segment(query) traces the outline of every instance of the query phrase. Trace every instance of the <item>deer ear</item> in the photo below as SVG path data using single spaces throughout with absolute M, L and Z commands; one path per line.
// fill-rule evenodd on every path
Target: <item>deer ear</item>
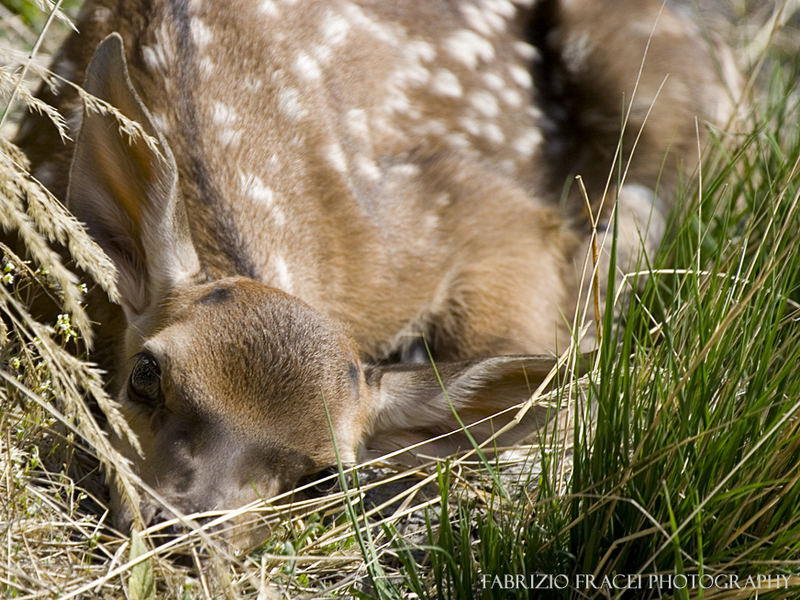
M 371 425 L 362 445 L 369 454 L 386 453 L 410 446 L 446 433 L 456 431 L 453 435 L 427 443 L 413 452 L 422 456 L 444 456 L 473 447 L 453 414 L 453 408 L 466 426 L 487 419 L 489 419 L 468 429 L 478 443 L 487 439 L 513 418 L 516 411 L 508 411 L 501 416 L 497 413 L 526 401 L 555 367 L 556 361 L 552 357 L 512 356 L 491 358 L 478 361 L 436 364 L 441 382 L 431 365 L 400 365 L 367 367 L 365 371 L 372 407 Z M 533 406 L 521 423 L 497 440 L 498 445 L 507 445 L 517 441 L 546 422 L 548 408 Z
M 129 320 L 145 313 L 152 304 L 159 301 L 178 280 L 191 276 L 199 270 L 199 263 L 192 243 L 184 206 L 177 192 L 177 169 L 171 151 L 154 126 L 150 115 L 134 89 L 128 73 L 121 37 L 114 32 L 100 43 L 87 70 L 83 90 L 118 109 L 128 119 L 136 121 L 151 138 L 150 143 L 141 136 L 131 136 L 120 131 L 120 121 L 108 112 L 85 108 L 82 126 L 76 143 L 70 172 L 67 199 L 68 208 L 86 225 L 89 232 L 111 258 L 118 269 L 118 283 L 123 307 Z

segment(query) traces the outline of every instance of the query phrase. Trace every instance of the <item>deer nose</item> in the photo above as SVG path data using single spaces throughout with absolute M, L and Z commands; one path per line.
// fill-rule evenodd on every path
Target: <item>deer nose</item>
M 157 527 L 161 524 L 174 520 L 171 514 L 162 509 L 158 509 L 147 523 L 148 528 L 156 528 L 151 537 L 153 538 L 156 543 L 161 544 L 174 539 L 187 531 L 178 521 L 161 527 Z
M 193 529 L 203 528 L 210 535 L 216 538 L 226 540 L 229 536 L 225 524 L 210 527 L 205 527 L 216 518 L 212 516 L 185 516 L 201 512 L 196 509 L 187 510 L 179 517 L 167 508 L 159 507 L 153 511 L 146 523 L 147 528 L 150 532 L 149 538 L 157 545 L 162 545 L 190 533 Z

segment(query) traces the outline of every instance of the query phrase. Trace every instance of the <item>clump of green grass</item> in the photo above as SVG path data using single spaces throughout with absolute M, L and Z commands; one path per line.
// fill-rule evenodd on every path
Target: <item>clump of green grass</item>
M 404 588 L 422 598 L 611 597 L 739 597 L 784 598 L 800 594 L 800 513 L 800 468 L 800 251 L 800 98 L 794 85 L 799 62 L 796 58 L 775 68 L 763 104 L 755 111 L 753 132 L 719 144 L 702 175 L 702 188 L 679 199 L 673 219 L 672 237 L 632 287 L 637 292 L 620 301 L 621 319 L 615 322 L 613 306 L 607 307 L 599 353 L 573 405 L 584 417 L 575 419 L 569 455 L 547 446 L 540 459 L 544 469 L 534 486 L 522 481 L 524 493 L 490 493 L 488 501 L 453 485 L 446 470 L 440 480 L 443 491 L 438 528 L 429 530 L 426 543 L 431 549 L 421 563 L 412 558 L 411 547 L 399 537 L 394 540 L 405 573 Z M 650 576 L 734 576 L 746 583 L 748 576 L 781 575 L 790 589 L 770 589 L 763 579 L 760 588 L 702 590 L 701 586 L 671 589 Z M 602 588 L 603 576 L 641 575 L 644 589 Z M 565 469 L 570 475 L 566 492 L 558 494 Z M 543 583 L 546 589 L 530 592 L 531 580 Z M 565 406 L 572 400 L 563 392 L 556 392 Z

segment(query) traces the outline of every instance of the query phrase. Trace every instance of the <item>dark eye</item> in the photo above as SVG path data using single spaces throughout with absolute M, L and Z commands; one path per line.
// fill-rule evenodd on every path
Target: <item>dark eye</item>
M 136 361 L 130 375 L 129 384 L 129 389 L 134 395 L 136 399 L 151 404 L 157 403 L 161 395 L 161 370 L 159 364 L 153 356 L 147 353 L 140 353 L 135 357 Z
M 302 478 L 296 487 L 306 487 L 303 491 L 309 494 L 317 496 L 322 496 L 330 494 L 338 490 L 339 484 L 338 469 L 335 467 L 329 467 L 322 470 Z

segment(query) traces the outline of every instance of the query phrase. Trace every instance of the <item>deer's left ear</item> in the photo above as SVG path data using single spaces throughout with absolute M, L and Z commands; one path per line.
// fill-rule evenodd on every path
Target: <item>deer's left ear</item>
M 371 408 L 371 425 L 361 445 L 371 454 L 391 452 L 460 428 L 454 409 L 465 426 L 489 418 L 468 430 L 478 442 L 485 440 L 513 418 L 515 411 L 508 411 L 503 416 L 492 417 L 498 413 L 526 401 L 556 365 L 552 357 L 512 356 L 490 358 L 477 361 L 437 364 L 441 385 L 431 365 L 401 365 L 366 367 L 365 372 L 369 389 Z M 426 456 L 445 456 L 472 446 L 462 431 L 418 448 L 417 453 Z M 511 444 L 546 422 L 548 408 L 532 407 L 521 424 L 498 440 L 499 445 Z
M 129 320 L 134 319 L 162 300 L 176 281 L 194 275 L 199 269 L 199 262 L 192 243 L 184 205 L 177 192 L 177 167 L 168 145 L 158 133 L 147 110 L 134 89 L 128 73 L 122 38 L 114 32 L 100 43 L 87 70 L 84 91 L 116 107 L 124 116 L 140 124 L 146 133 L 158 141 L 155 148 L 140 137 L 131 137 L 120 131 L 120 124 L 114 116 L 87 109 L 75 147 L 67 195 L 67 206 L 87 227 L 91 235 L 115 263 L 123 308 Z

